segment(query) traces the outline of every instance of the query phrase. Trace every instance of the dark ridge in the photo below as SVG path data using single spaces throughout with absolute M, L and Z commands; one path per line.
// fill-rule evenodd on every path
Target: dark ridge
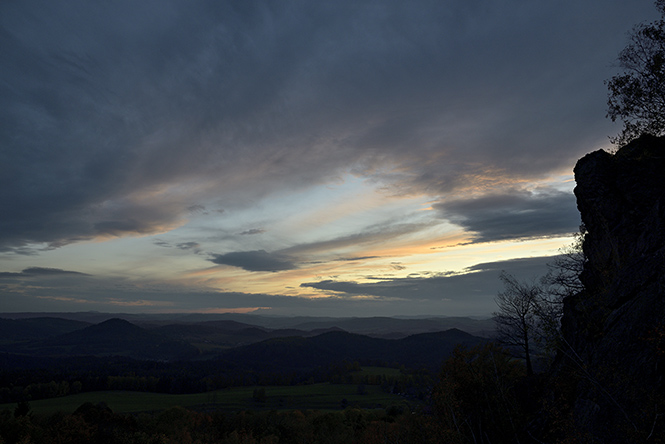
M 297 369 L 318 367 L 345 360 L 366 363 L 398 363 L 410 366 L 421 366 L 436 369 L 458 344 L 472 346 L 482 343 L 487 340 L 455 329 L 450 331 L 412 335 L 406 338 L 395 340 L 377 338 L 341 331 L 333 331 L 310 337 L 299 336 L 270 339 L 257 343 L 228 350 L 221 355 L 222 359 L 234 362 L 244 362 L 252 366 L 270 365 L 276 368 L 286 369 L 290 368 Z
M 148 331 L 125 320 L 117 318 L 113 318 L 98 324 L 51 338 L 5 347 L 7 352 L 38 356 L 74 356 L 79 355 L 102 356 L 125 356 L 137 359 L 156 360 L 172 360 L 183 359 L 195 356 L 199 351 L 187 342 L 174 340 Z

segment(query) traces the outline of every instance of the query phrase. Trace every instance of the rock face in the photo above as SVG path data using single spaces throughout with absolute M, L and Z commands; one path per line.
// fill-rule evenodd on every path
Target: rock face
M 599 442 L 657 442 L 665 436 L 665 382 L 663 378 L 665 367 L 665 138 L 643 136 L 612 155 L 602 150 L 591 153 L 579 160 L 575 168 L 577 204 L 587 231 L 583 246 L 587 259 L 581 278 L 586 290 L 565 300 L 562 327 L 564 342 L 555 370 L 572 376 L 572 394 L 569 400 L 574 421 L 581 432 Z

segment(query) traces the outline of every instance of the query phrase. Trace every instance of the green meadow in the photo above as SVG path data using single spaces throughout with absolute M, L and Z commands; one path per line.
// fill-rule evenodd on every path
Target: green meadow
M 175 406 L 179 406 L 200 410 L 220 410 L 227 411 L 250 410 L 291 410 L 295 409 L 330 410 L 338 410 L 347 407 L 357 407 L 367 409 L 397 406 L 409 407 L 409 403 L 400 396 L 386 393 L 376 385 L 319 383 L 318 384 L 287 386 L 264 386 L 238 387 L 194 394 L 169 394 L 123 391 L 110 391 L 90 392 L 62 397 L 31 401 L 30 405 L 33 412 L 39 415 L 48 415 L 58 412 L 70 413 L 86 402 L 97 403 L 104 402 L 116 413 L 130 413 L 162 410 Z M 398 370 L 374 368 L 367 368 L 358 373 L 371 374 L 399 374 Z M 14 409 L 17 404 L 0 404 L 0 409 Z

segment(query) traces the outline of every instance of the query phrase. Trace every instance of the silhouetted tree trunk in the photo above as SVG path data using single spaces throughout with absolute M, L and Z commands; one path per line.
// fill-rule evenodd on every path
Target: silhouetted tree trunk
M 531 357 L 532 345 L 538 326 L 538 316 L 539 309 L 538 305 L 543 291 L 542 287 L 536 283 L 527 283 L 518 281 L 515 277 L 503 271 L 500 276 L 505 289 L 497 295 L 496 301 L 499 311 L 494 313 L 498 334 L 497 338 L 500 343 L 511 348 L 517 348 L 522 351 L 522 355 L 526 362 L 527 375 L 533 375 L 533 369 Z

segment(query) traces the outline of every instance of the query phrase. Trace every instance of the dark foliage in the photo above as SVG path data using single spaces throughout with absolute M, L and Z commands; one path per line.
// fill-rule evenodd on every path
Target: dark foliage
M 349 408 L 336 412 L 300 411 L 240 412 L 234 413 L 200 412 L 175 407 L 153 414 L 127 415 L 114 413 L 107 406 L 88 403 L 83 405 L 72 414 L 59 414 L 48 418 L 12 417 L 0 411 L 0 441 L 8 444 L 23 443 L 58 444 L 62 443 L 83 444 L 181 444 L 185 443 L 212 444 L 242 443 L 247 444 L 299 443 L 364 444 L 397 442 L 407 444 L 423 444 L 440 442 L 437 437 L 435 424 L 429 416 L 396 409 L 385 411 L 372 411 Z
M 665 20 L 661 19 L 654 22 L 638 24 L 632 31 L 630 43 L 620 54 L 618 58 L 619 66 L 626 71 L 606 82 L 609 90 L 608 109 L 607 115 L 612 121 L 621 120 L 624 126 L 620 134 L 612 139 L 615 144 L 624 145 L 643 134 L 658 136 L 665 134 Z M 665 1 L 657 0 L 656 5 L 665 17 Z

